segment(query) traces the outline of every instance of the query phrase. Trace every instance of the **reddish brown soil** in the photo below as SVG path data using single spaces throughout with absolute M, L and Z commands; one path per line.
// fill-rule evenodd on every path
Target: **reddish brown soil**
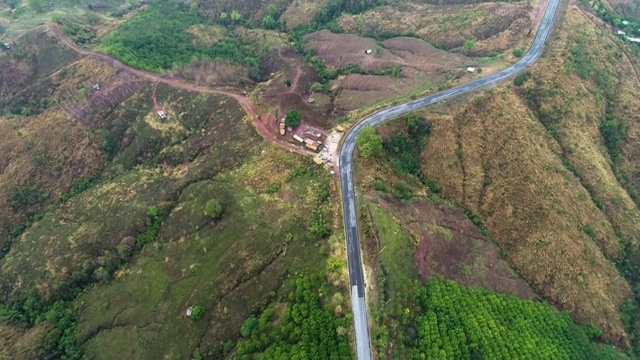
M 438 275 L 469 286 L 488 288 L 497 292 L 512 294 L 522 298 L 533 299 L 535 295 L 526 282 L 519 278 L 502 258 L 497 248 L 493 243 L 482 236 L 479 229 L 466 218 L 462 210 L 443 204 L 438 204 L 426 199 L 415 200 L 409 203 L 402 203 L 394 199 L 380 199 L 379 203 L 384 210 L 399 220 L 402 226 L 420 238 L 420 242 L 416 249 L 413 259 L 419 269 L 422 281 L 426 282 L 428 276 Z
M 297 146 L 294 146 L 276 135 L 277 129 L 270 125 L 274 123 L 274 117 L 268 113 L 263 116 L 259 116 L 250 103 L 249 99 L 245 96 L 234 92 L 228 89 L 214 89 L 188 83 L 183 80 L 176 78 L 167 78 L 141 70 L 130 67 L 122 63 L 109 55 L 85 49 L 79 46 L 63 34 L 61 30 L 57 24 L 48 23 L 47 27 L 61 42 L 76 52 L 82 55 L 95 58 L 105 62 L 117 70 L 128 73 L 145 80 L 156 83 L 162 83 L 178 89 L 195 92 L 199 92 L 212 93 L 224 95 L 234 98 L 242 107 L 252 120 L 258 130 L 266 139 L 290 150 L 304 154 L 309 154 L 309 152 Z
M 315 127 L 326 129 L 330 126 L 329 121 L 332 118 L 336 118 L 342 115 L 334 111 L 333 101 L 323 104 L 308 104 L 307 100 L 311 94 L 309 90 L 313 82 L 319 81 L 313 69 L 300 61 L 299 56 L 292 49 L 279 49 L 276 57 L 275 53 L 267 64 L 267 71 L 271 70 L 275 73 L 280 72 L 284 73 L 280 76 L 275 77 L 268 87 L 263 88 L 263 92 L 261 96 L 261 101 L 269 107 L 276 108 L 279 110 L 279 116 L 283 116 L 289 109 L 298 109 L 302 114 L 303 122 L 307 123 Z M 287 87 L 285 83 L 287 79 L 291 81 L 291 86 Z

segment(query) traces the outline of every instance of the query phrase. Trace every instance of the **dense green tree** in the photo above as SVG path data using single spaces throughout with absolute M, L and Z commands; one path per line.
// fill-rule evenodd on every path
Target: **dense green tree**
M 192 310 L 191 317 L 193 320 L 198 320 L 202 318 L 204 314 L 205 310 L 203 306 L 199 305 L 195 305 Z
M 263 19 L 262 24 L 263 28 L 268 29 L 275 29 L 277 26 L 277 24 L 275 20 L 272 16 L 268 15 L 266 15 Z
M 460 358 L 483 359 L 541 358 L 550 359 L 616 359 L 613 349 L 602 346 L 594 346 L 589 339 L 600 336 L 601 330 L 593 326 L 581 327 L 574 323 L 568 313 L 557 312 L 544 303 L 529 301 L 480 289 L 466 288 L 451 281 L 441 280 L 433 277 L 428 280 L 427 286 L 418 290 L 417 299 L 422 308 L 422 314 L 415 319 L 417 335 L 413 358 L 420 357 L 431 359 Z
M 238 22 L 241 18 L 242 20 L 242 16 L 240 12 L 234 9 L 231 13 L 231 20 L 234 22 Z
M 356 141 L 360 151 L 360 155 L 364 158 L 367 158 L 372 156 L 375 157 L 379 156 L 382 152 L 383 147 L 382 144 L 382 138 L 379 136 L 374 128 L 370 126 L 365 126 L 357 136 Z
M 463 47 L 463 48 L 466 53 L 470 53 L 471 51 L 475 47 L 476 43 L 475 39 L 468 39 L 464 42 Z
M 220 203 L 215 199 L 209 199 L 205 205 L 205 207 L 204 211 L 205 215 L 214 219 L 218 219 L 222 214 L 223 213 L 223 209 Z
M 269 4 L 267 8 L 267 15 L 275 19 L 276 17 L 277 19 L 277 9 L 274 4 Z
M 294 109 L 288 111 L 285 117 L 285 125 L 289 127 L 297 127 L 301 122 L 302 115 L 301 114 L 298 110 Z
M 345 330 L 349 325 L 347 318 L 334 316 L 332 307 L 324 296 L 331 294 L 327 283 L 318 276 L 299 277 L 291 282 L 292 290 L 288 297 L 285 296 L 286 308 L 277 325 L 270 322 L 275 316 L 272 308 L 266 309 L 258 320 L 253 315 L 244 322 L 240 331 L 244 339 L 239 342 L 236 348 L 236 358 L 251 358 L 250 354 L 255 354 L 254 358 L 271 359 L 349 359 L 353 357 L 345 335 Z

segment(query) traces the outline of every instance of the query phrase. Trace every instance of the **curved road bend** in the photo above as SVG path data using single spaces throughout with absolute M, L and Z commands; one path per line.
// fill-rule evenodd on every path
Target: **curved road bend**
M 489 86 L 494 85 L 522 71 L 536 61 L 541 54 L 550 33 L 554 17 L 558 8 L 559 0 L 549 0 L 546 10 L 535 39 L 527 54 L 519 61 L 510 67 L 492 75 L 434 94 L 399 105 L 381 110 L 367 117 L 353 127 L 346 136 L 339 155 L 339 165 L 348 262 L 350 276 L 352 307 L 355 330 L 357 360 L 367 360 L 371 358 L 370 340 L 365 299 L 365 287 L 361 257 L 354 185 L 352 161 L 356 143 L 356 137 L 365 126 L 376 126 L 388 120 L 438 102 L 446 100 Z

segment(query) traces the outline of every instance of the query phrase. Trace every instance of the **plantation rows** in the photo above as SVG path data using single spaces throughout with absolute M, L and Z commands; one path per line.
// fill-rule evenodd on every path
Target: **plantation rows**
M 613 349 L 603 346 L 597 347 L 591 343 L 590 337 L 598 337 L 601 331 L 593 326 L 581 327 L 575 324 L 567 313 L 560 313 L 552 309 L 546 303 L 539 303 L 477 289 L 467 289 L 453 282 L 436 279 L 430 279 L 426 287 L 420 289 L 418 294 L 419 302 L 423 308 L 423 314 L 416 319 L 417 342 L 416 357 L 432 359 L 484 358 L 491 359 L 596 359 L 611 358 L 615 356 Z

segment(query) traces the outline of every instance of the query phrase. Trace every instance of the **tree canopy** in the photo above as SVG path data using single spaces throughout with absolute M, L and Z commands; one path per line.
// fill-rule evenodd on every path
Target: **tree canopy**
M 295 127 L 299 125 L 301 121 L 301 114 L 298 110 L 294 109 L 288 111 L 285 118 L 285 124 L 286 126 Z
M 221 204 L 215 199 L 210 199 L 206 204 L 204 209 L 205 215 L 214 219 L 215 219 L 219 218 L 222 214 L 223 210 Z
M 480 289 L 466 288 L 453 282 L 430 277 L 426 286 L 418 291 L 417 299 L 424 312 L 415 321 L 417 335 L 416 348 L 413 358 L 473 358 L 500 359 L 525 358 L 556 359 L 560 358 L 573 359 L 599 359 L 616 358 L 613 348 L 595 345 L 590 341 L 599 337 L 602 331 L 593 325 L 577 326 L 567 313 L 555 311 L 546 304 L 495 293 Z
M 364 158 L 367 158 L 372 156 L 377 157 L 382 153 L 383 147 L 382 142 L 382 138 L 379 136 L 374 128 L 370 126 L 365 126 L 357 137 L 356 142 L 359 148 L 361 156 Z
M 200 305 L 195 305 L 192 310 L 191 317 L 193 320 L 199 320 L 204 314 L 204 307 Z

